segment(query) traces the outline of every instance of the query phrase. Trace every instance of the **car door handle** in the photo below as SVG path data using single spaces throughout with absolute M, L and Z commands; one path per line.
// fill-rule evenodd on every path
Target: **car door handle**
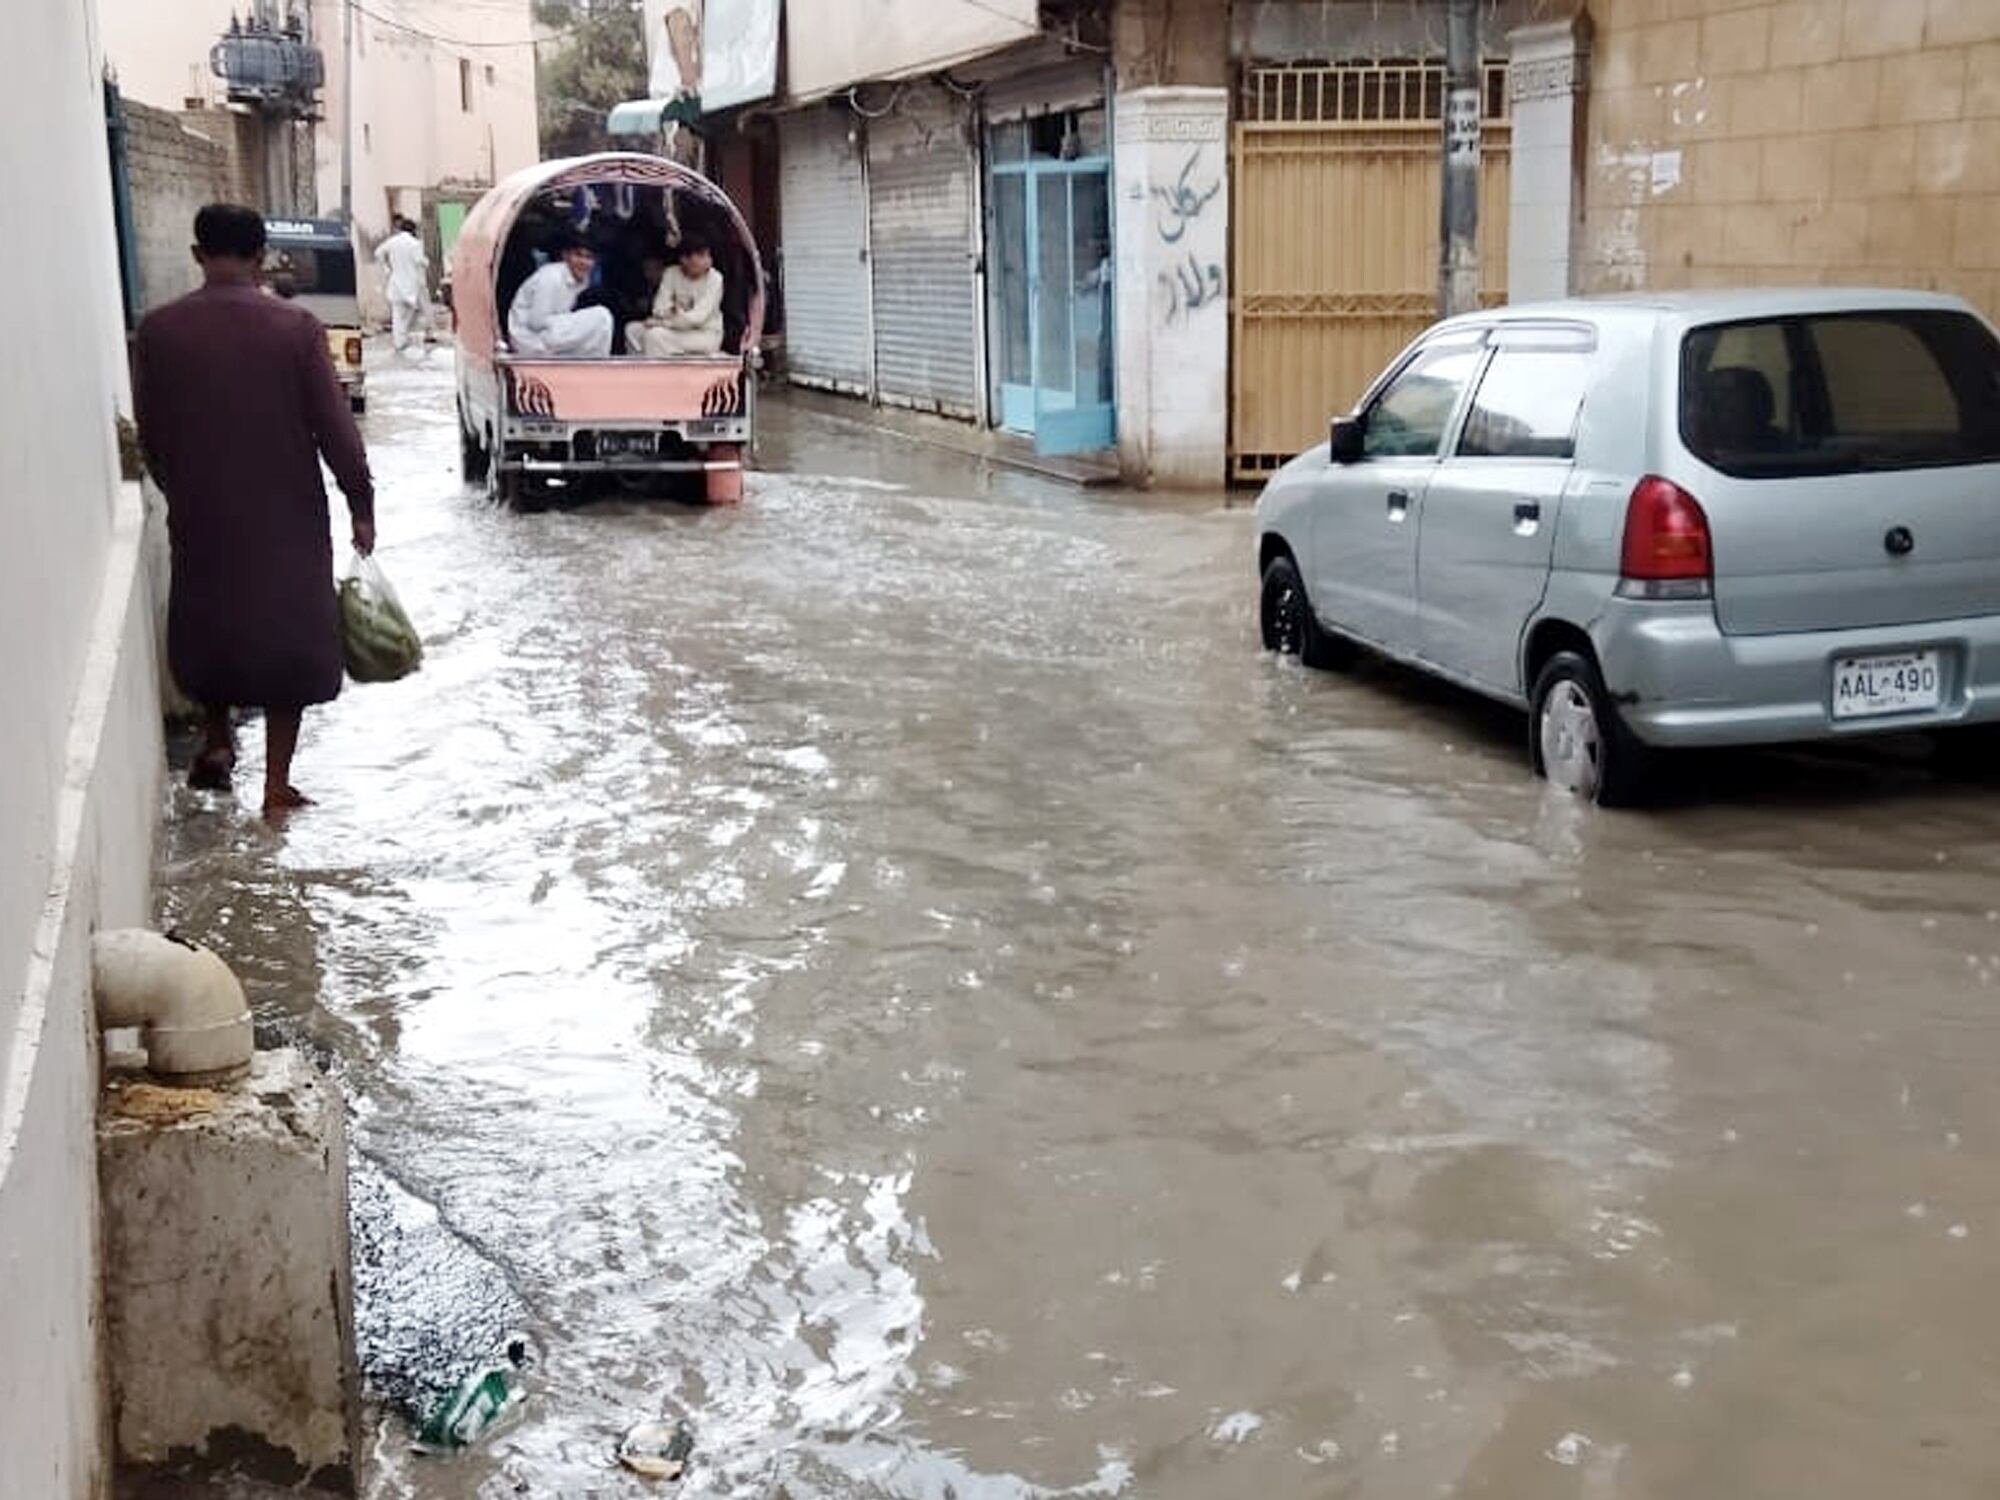
M 1406 519 L 1410 500 L 1408 493 L 1403 491 L 1390 491 L 1387 496 L 1387 511 L 1389 520 L 1394 523 L 1401 523 Z
M 1538 533 L 1541 515 L 1541 506 L 1538 500 L 1518 501 L 1513 508 L 1515 534 L 1522 536 L 1532 536 Z

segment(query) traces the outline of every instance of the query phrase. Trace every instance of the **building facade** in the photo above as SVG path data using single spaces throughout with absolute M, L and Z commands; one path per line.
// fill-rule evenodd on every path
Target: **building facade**
M 336 218 L 349 203 L 357 241 L 365 253 L 389 233 L 392 215 L 406 215 L 425 227 L 435 275 L 441 272 L 467 205 L 492 183 L 539 159 L 536 95 L 536 34 L 530 0 L 483 0 L 475 5 L 446 0 L 399 0 L 393 5 L 344 8 L 347 0 L 313 0 L 316 32 L 328 51 L 322 123 L 316 139 L 319 213 Z M 373 318 L 387 315 L 379 277 L 364 276 L 364 308 Z M 352 49 L 344 43 L 343 26 L 352 21 Z M 352 54 L 351 89 L 345 60 Z
M 1041 0 L 935 5 L 919 0 L 867 0 L 865 23 L 848 7 L 787 7 L 783 96 L 776 102 L 786 370 L 793 381 L 990 426 L 1050 454 L 1115 453 L 1127 475 L 1142 483 L 1215 483 L 1222 478 L 1226 340 L 1222 285 L 1226 255 L 1226 92 L 1221 88 L 1219 6 L 1154 0 L 1056 4 Z M 1216 75 L 1212 84 L 1186 76 L 1190 58 Z
M 10 455 L 0 487 L 12 543 L 0 557 L 0 685 L 10 706 L 0 728 L 9 774 L 0 802 L 0 1186 L 0 1495 L 81 1500 L 108 1492 L 104 1382 L 99 1346 L 96 1121 L 98 1048 L 90 976 L 90 937 L 96 929 L 145 923 L 150 913 L 151 852 L 163 758 L 140 494 L 121 469 L 119 419 L 130 414 L 100 46 L 93 0 L 41 0 L 9 10 L 11 44 L 0 60 L 0 221 L 16 244 L 46 236 L 48 205 L 61 205 L 65 266 L 61 296 L 23 299 L 9 314 L 9 337 L 32 354 L 0 369 L 0 435 Z
M 1832 283 L 1909 286 L 1958 292 L 1993 316 L 2000 302 L 2000 0 L 1503 0 L 1480 6 L 1483 85 L 1480 242 L 1483 294 L 1488 303 L 1649 289 Z M 1235 221 L 1230 257 L 1230 477 L 1252 482 L 1324 436 L 1328 416 L 1347 410 L 1381 366 L 1435 316 L 1444 7 L 1424 0 L 1234 0 L 1229 7 L 1230 169 Z
M 1955 292 L 2000 317 L 2000 0 L 1914 0 L 1861 4 L 1830 0 L 1711 0 L 1697 7 L 1658 0 L 1593 0 L 1572 53 L 1584 63 L 1578 226 L 1569 282 L 1584 292 L 1691 286 L 1839 283 L 1909 286 Z
M 338 217 L 348 209 L 363 256 L 388 233 L 391 217 L 402 213 L 424 225 L 440 269 L 466 205 L 501 176 L 538 160 L 535 33 L 530 0 L 482 0 L 477 4 L 413 0 L 366 6 L 342 0 L 101 0 L 107 60 L 126 99 L 180 113 L 184 125 L 238 155 L 253 151 L 266 166 L 254 203 L 270 212 Z M 246 97 L 242 78 L 220 76 L 210 64 L 213 49 L 240 32 L 246 11 L 265 32 L 295 39 L 315 70 L 298 106 Z M 377 277 L 362 276 L 364 307 L 375 317 L 385 313 Z M 241 42 L 246 58 L 238 73 L 257 64 Z

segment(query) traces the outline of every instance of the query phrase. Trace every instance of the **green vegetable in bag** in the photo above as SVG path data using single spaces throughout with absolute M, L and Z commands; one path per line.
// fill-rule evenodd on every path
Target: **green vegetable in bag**
M 396 681 L 416 671 L 422 662 L 423 644 L 378 564 L 370 557 L 357 557 L 337 588 L 344 662 L 347 673 L 357 683 Z

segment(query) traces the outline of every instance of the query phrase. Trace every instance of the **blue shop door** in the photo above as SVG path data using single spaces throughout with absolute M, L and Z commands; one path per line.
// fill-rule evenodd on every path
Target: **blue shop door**
M 992 358 L 996 419 L 1001 428 L 1033 437 L 1038 451 L 1052 456 L 1110 447 L 1115 429 L 1113 295 L 1108 164 L 1100 157 L 1078 161 L 1008 151 L 1014 127 L 995 131 L 990 236 Z
M 1033 172 L 1032 219 L 1035 257 L 1032 276 L 1034 437 L 1037 453 L 1048 455 L 1074 454 L 1110 447 L 1115 431 L 1113 287 L 1108 172 L 1102 165 L 1052 164 Z

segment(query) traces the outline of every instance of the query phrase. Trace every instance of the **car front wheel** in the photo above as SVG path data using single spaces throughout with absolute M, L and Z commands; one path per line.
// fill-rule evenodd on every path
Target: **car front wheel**
M 1552 657 L 1539 674 L 1531 699 L 1531 751 L 1535 767 L 1550 783 L 1598 805 L 1611 808 L 1639 804 L 1649 787 L 1652 757 L 1645 746 L 1632 735 L 1612 703 L 1595 662 L 1582 652 L 1562 651 Z
M 1279 555 L 1268 564 L 1263 575 L 1260 603 L 1261 638 L 1266 649 L 1285 655 L 1297 655 L 1306 666 L 1317 668 L 1337 666 L 1341 653 L 1341 642 L 1320 628 L 1295 562 L 1289 555 Z

